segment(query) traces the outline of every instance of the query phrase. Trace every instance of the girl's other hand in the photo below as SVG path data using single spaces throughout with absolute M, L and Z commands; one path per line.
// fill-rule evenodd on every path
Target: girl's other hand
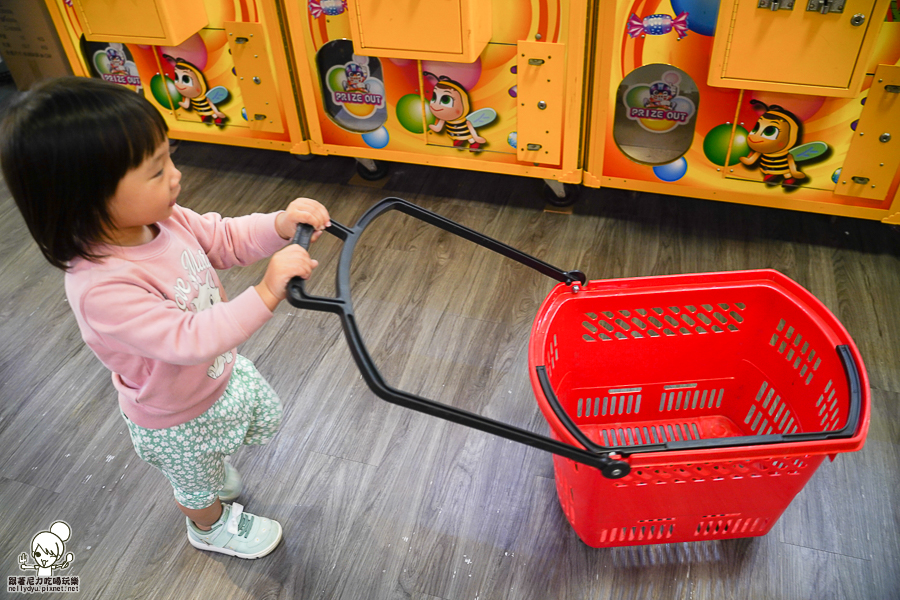
M 311 258 L 307 251 L 297 244 L 291 244 L 272 255 L 262 281 L 255 286 L 258 293 L 269 309 L 273 312 L 282 299 L 286 299 L 288 282 L 295 276 L 299 276 L 305 279 L 309 278 L 314 268 L 318 265 L 318 261 Z
M 288 240 L 293 238 L 298 224 L 303 223 L 310 225 L 316 230 L 312 237 L 313 242 L 317 240 L 323 230 L 331 224 L 327 209 L 320 203 L 312 199 L 306 198 L 297 198 L 290 203 L 284 212 L 280 213 L 276 219 L 276 230 L 281 237 Z

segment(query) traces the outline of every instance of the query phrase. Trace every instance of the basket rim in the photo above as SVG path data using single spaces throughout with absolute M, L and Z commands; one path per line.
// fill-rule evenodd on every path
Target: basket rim
M 580 289 L 558 284 L 543 301 L 533 322 L 528 351 L 529 373 L 537 402 L 554 434 L 563 441 L 599 454 L 612 453 L 625 457 L 635 455 L 652 461 L 651 454 L 666 462 L 675 459 L 675 454 L 688 454 L 695 457 L 701 452 L 745 458 L 748 452 L 753 455 L 831 453 L 857 450 L 863 446 L 870 420 L 870 391 L 867 373 L 859 351 L 846 329 L 824 304 L 801 285 L 774 269 L 750 270 L 638 277 L 589 281 Z M 837 436 L 830 432 L 819 432 L 731 438 L 713 438 L 721 441 L 702 440 L 661 444 L 621 446 L 601 446 L 589 439 L 568 416 L 556 398 L 545 369 L 544 349 L 547 342 L 548 330 L 554 317 L 566 302 L 593 297 L 623 297 L 653 290 L 690 291 L 749 287 L 771 287 L 789 300 L 801 305 L 820 326 L 827 326 L 832 336 L 840 341 L 836 348 L 843 364 L 851 396 L 847 421 Z M 855 401 L 857 412 L 853 411 Z

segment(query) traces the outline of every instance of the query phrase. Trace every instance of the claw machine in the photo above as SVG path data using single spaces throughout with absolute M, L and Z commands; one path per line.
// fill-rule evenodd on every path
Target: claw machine
M 45 0 L 69 61 L 76 75 L 101 78 L 130 88 L 147 98 L 162 114 L 168 123 L 170 138 L 281 150 L 301 154 L 309 153 L 288 60 L 276 3 L 269 0 L 131 0 L 127 2 L 110 2 L 106 0 Z
M 581 183 L 581 140 L 585 55 L 590 28 L 589 0 L 392 0 L 283 0 L 283 9 L 300 88 L 306 91 L 302 99 L 312 153 L 352 156 L 368 167 L 374 161 L 395 161 L 539 177 L 561 192 L 563 183 Z
M 900 224 L 900 11 L 894 0 L 612 0 L 600 3 L 593 60 L 591 113 L 587 136 L 584 184 L 591 187 L 612 187 L 878 220 Z

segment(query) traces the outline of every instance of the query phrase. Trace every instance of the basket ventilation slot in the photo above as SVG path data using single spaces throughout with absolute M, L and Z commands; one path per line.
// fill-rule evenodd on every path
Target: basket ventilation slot
M 625 478 L 616 481 L 618 487 L 673 484 L 698 483 L 713 484 L 718 481 L 731 480 L 753 479 L 765 476 L 778 477 L 789 475 L 798 475 L 809 466 L 802 458 L 792 457 L 788 458 L 779 458 L 763 461 L 690 464 L 665 468 L 642 468 L 634 470 Z
M 659 412 L 685 410 L 698 408 L 702 409 L 717 408 L 721 407 L 724 392 L 724 388 L 707 390 L 691 389 L 696 388 L 696 384 L 682 384 L 664 387 L 666 391 L 662 392 L 660 401 Z
M 651 540 L 662 540 L 671 538 L 674 533 L 675 524 L 673 519 L 662 519 L 658 522 L 648 521 L 641 521 L 642 525 L 638 526 L 631 526 L 617 527 L 603 530 L 601 534 L 600 543 L 611 542 L 625 542 Z
M 755 398 L 755 402 L 750 406 L 744 422 L 755 435 L 768 435 L 774 433 L 794 433 L 798 431 L 799 427 L 787 405 L 768 382 L 763 381 Z
M 739 332 L 739 326 L 745 320 L 741 312 L 747 308 L 744 303 L 719 303 L 714 305 L 705 303 L 699 307 L 693 305 L 629 309 L 596 313 L 585 313 L 586 320 L 581 323 L 586 333 L 582 331 L 582 339 L 587 342 L 622 340 L 665 337 L 669 336 L 720 333 L 727 331 Z
M 769 345 L 777 350 L 793 368 L 804 382 L 809 385 L 813 379 L 814 374 L 821 364 L 821 358 L 817 356 L 816 350 L 811 348 L 809 343 L 794 327 L 789 325 L 784 319 L 780 319 L 775 331 L 769 341 Z
M 836 395 L 836 390 L 831 379 L 826 384 L 824 391 L 820 396 L 816 404 L 820 418 L 820 424 L 823 430 L 835 430 L 839 428 L 841 421 L 840 409 Z
M 623 393 L 621 394 L 601 397 L 589 398 L 579 398 L 577 405 L 577 417 L 581 418 L 612 415 L 637 414 L 640 412 L 642 397 L 641 393 Z
M 764 518 L 741 518 L 739 514 L 732 515 L 713 515 L 701 517 L 706 520 L 700 522 L 695 533 L 695 537 L 707 537 L 711 538 L 731 536 L 732 535 L 749 533 L 764 530 L 770 519 Z
M 612 427 L 601 429 L 597 432 L 602 436 L 602 445 L 610 447 L 616 447 L 663 443 L 675 441 L 692 441 L 701 439 L 699 428 L 696 423 L 683 423 L 679 424 L 673 424 L 633 427 Z

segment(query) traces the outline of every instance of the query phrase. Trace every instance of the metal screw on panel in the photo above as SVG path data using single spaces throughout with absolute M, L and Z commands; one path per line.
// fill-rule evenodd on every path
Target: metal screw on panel
M 261 82 L 260 78 L 258 77 L 253 77 L 253 82 L 256 84 L 260 84 Z
M 538 32 L 535 36 L 536 41 L 537 40 L 541 40 L 542 39 L 542 35 L 539 33 Z
M 539 109 L 543 110 L 546 109 L 547 105 L 545 101 L 539 101 L 537 105 Z
M 879 138 L 879 140 L 883 143 L 885 143 L 891 140 L 891 134 L 889 133 L 883 133 Z
M 580 286 L 576 285 L 574 285 L 573 288 L 572 287 L 574 293 L 576 293 L 580 291 Z
M 616 478 L 621 476 L 623 472 L 622 469 L 617 468 L 610 471 L 610 475 L 612 478 Z
M 865 22 L 866 16 L 860 13 L 856 13 L 851 19 L 851 25 L 856 26 L 860 26 Z

